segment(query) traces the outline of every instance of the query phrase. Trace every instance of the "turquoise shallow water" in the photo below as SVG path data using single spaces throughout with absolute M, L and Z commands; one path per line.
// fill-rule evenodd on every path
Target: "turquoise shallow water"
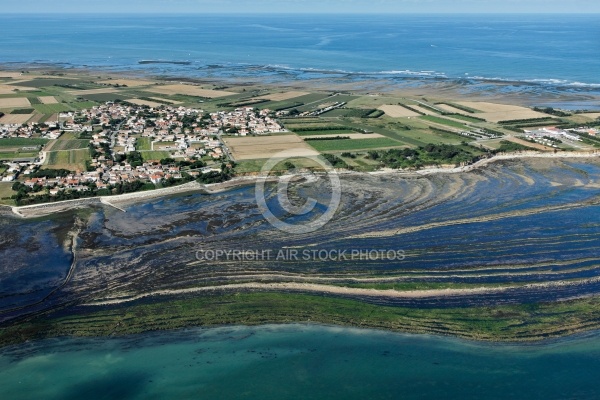
M 50 340 L 6 349 L 0 353 L 0 399 L 181 399 L 188 398 L 211 399 L 426 399 L 451 398 L 474 399 L 524 398 L 531 399 L 592 399 L 600 397 L 597 379 L 600 369 L 600 337 L 596 335 L 534 345 L 498 345 L 475 343 L 449 338 L 406 335 L 376 331 L 302 325 L 185 330 L 124 338 Z

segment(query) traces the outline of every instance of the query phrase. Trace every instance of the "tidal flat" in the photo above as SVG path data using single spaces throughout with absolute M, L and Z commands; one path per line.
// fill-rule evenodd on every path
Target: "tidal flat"
M 119 335 L 196 326 L 311 322 L 455 336 L 488 341 L 532 341 L 598 329 L 600 307 L 598 275 L 600 234 L 600 163 L 595 159 L 522 159 L 497 162 L 469 172 L 420 176 L 354 174 L 341 176 L 342 201 L 333 219 L 320 230 L 306 234 L 284 235 L 266 222 L 256 204 L 254 185 L 213 194 L 185 193 L 124 205 L 125 212 L 102 204 L 31 220 L 17 219 L 9 215 L 0 216 L 0 253 L 12 263 L 4 263 L 0 274 L 2 281 L 0 342 L 4 345 L 51 337 Z M 277 205 L 276 188 L 268 186 L 267 201 L 279 217 L 288 221 L 314 218 L 329 202 L 326 179 L 320 178 L 290 185 L 293 196 L 317 199 L 315 211 L 303 216 L 289 216 Z M 318 255 L 343 252 L 381 250 L 402 252 L 403 257 L 325 258 Z M 220 251 L 263 252 L 272 256 L 252 259 L 198 257 Z M 276 257 L 292 249 L 312 257 Z

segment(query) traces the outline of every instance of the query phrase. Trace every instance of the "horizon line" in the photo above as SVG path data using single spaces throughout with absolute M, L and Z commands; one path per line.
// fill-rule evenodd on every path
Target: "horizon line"
M 377 11 L 352 11 L 340 13 L 331 11 L 301 12 L 277 11 L 239 11 L 235 12 L 219 11 L 154 11 L 132 12 L 106 11 L 37 11 L 33 12 L 21 11 L 5 11 L 2 15 L 125 15 L 129 16 L 144 15 L 251 15 L 424 15 L 422 16 L 431 15 L 566 15 L 596 15 L 600 14 L 600 10 L 588 12 L 531 11 L 513 12 L 501 12 L 497 11 L 483 12 L 479 11 L 475 12 L 466 11 L 446 12 L 390 11 L 391 12 Z

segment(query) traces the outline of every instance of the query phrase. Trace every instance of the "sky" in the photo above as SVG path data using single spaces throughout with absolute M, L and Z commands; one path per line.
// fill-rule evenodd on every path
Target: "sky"
M 583 13 L 600 13 L 600 0 L 426 0 L 18 0 L 0 0 L 4 5 L 2 13 L 186 13 L 350 13 Z

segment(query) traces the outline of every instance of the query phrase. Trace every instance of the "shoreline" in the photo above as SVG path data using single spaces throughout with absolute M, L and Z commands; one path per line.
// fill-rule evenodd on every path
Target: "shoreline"
M 172 187 L 140 192 L 129 193 L 111 196 L 103 196 L 23 206 L 1 206 L 0 210 L 5 209 L 9 215 L 8 209 L 16 216 L 23 219 L 43 217 L 52 213 L 66 211 L 91 205 L 106 205 L 123 212 L 127 212 L 117 205 L 138 204 L 148 199 L 153 199 L 186 193 L 201 192 L 208 195 L 221 193 L 254 184 L 259 179 L 267 177 L 260 175 L 238 176 L 229 181 L 212 184 L 201 184 L 195 181 Z M 510 160 L 543 158 L 548 159 L 600 159 L 600 149 L 589 152 L 541 153 L 533 151 L 503 154 L 480 160 L 475 163 L 466 166 L 450 168 L 429 168 L 413 171 L 386 169 L 366 173 L 347 170 L 335 170 L 339 174 L 344 176 L 357 175 L 412 177 L 422 177 L 440 174 L 446 174 L 467 173 L 497 162 Z M 277 177 L 268 177 L 267 181 L 275 181 Z
M 216 85 L 226 84 L 232 86 L 245 87 L 260 86 L 291 90 L 311 89 L 318 91 L 335 91 L 365 95 L 428 96 L 467 101 L 485 101 L 506 102 L 527 107 L 548 103 L 596 103 L 592 110 L 600 110 L 600 87 L 593 83 L 581 85 L 576 82 L 570 83 L 555 79 L 529 80 L 471 77 L 467 83 L 463 77 L 433 77 L 414 75 L 401 76 L 377 72 L 314 70 L 299 67 L 278 69 L 277 66 L 264 65 L 265 70 L 281 71 L 316 72 L 323 76 L 301 78 L 287 77 L 283 80 L 273 78 L 272 74 L 239 77 L 231 76 L 213 76 L 209 74 L 198 74 L 198 70 L 188 70 L 160 71 L 142 68 L 140 64 L 130 65 L 95 66 L 33 61 L 16 62 L 0 61 L 0 72 L 5 71 L 11 73 L 25 71 L 34 75 L 39 74 L 48 77 L 73 74 L 94 78 L 106 78 L 113 79 L 126 78 L 138 80 L 152 80 L 165 83 L 184 83 Z M 522 87 L 522 90 L 508 91 L 501 90 L 506 87 Z M 333 73 L 337 78 L 332 81 L 329 77 Z M 473 88 L 466 94 L 464 88 Z M 494 87 L 493 94 L 489 89 L 489 85 Z

